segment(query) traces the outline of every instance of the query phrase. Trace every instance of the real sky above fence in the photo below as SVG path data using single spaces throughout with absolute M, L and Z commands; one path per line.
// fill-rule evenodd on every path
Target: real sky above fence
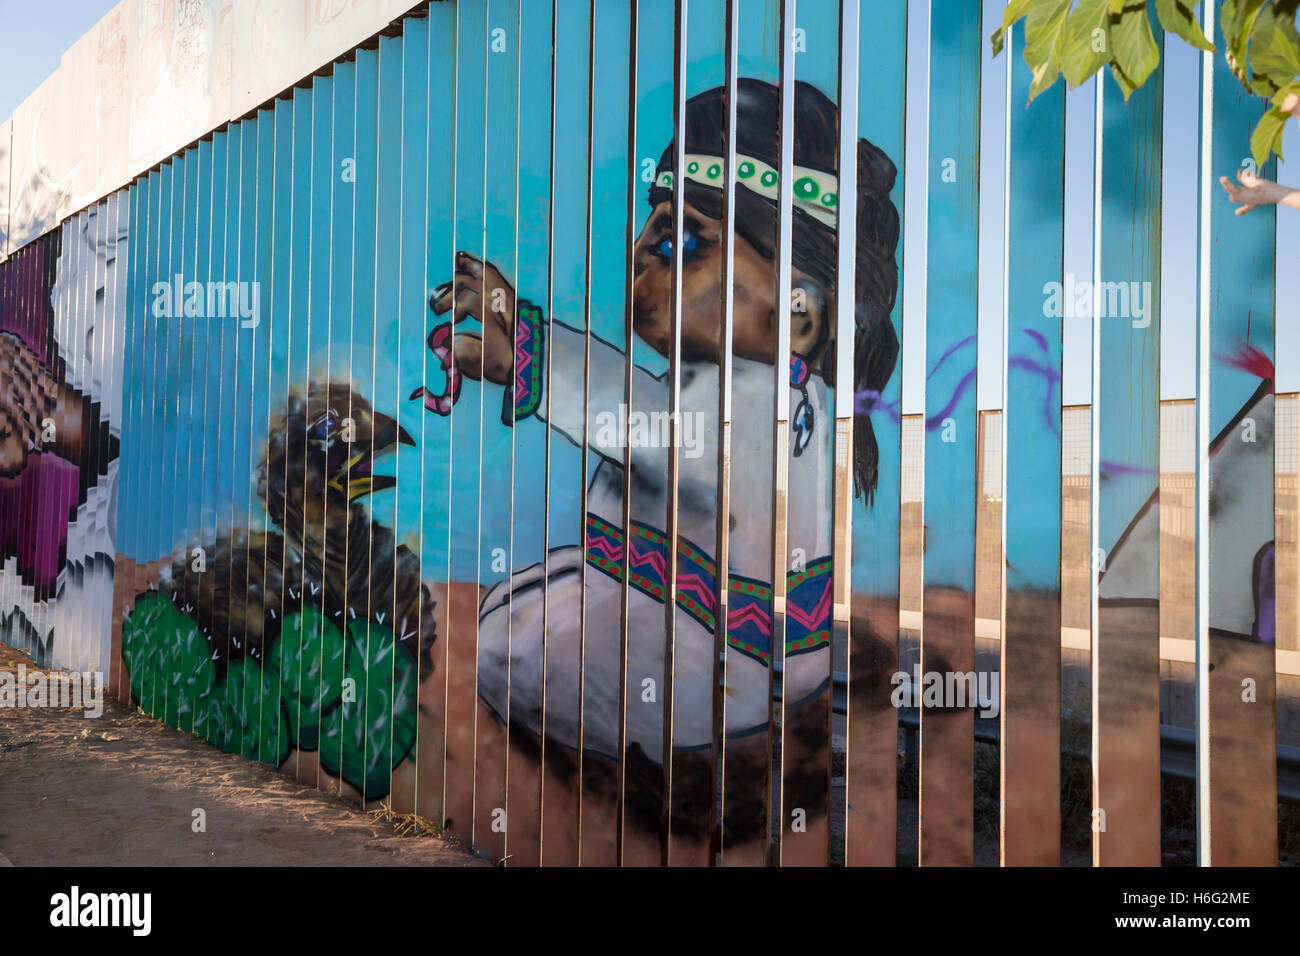
M 43 80 L 58 68 L 63 53 L 115 6 L 116 0 L 61 0 L 56 4 L 31 3 L 26 0 L 0 0 L 0 48 L 4 49 L 0 63 L 0 117 L 10 117 L 18 105 L 32 93 Z

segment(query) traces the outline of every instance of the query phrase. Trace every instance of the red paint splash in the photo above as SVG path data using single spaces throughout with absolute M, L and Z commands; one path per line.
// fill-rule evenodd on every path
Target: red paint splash
M 1275 370 L 1273 362 L 1267 355 L 1248 343 L 1242 342 L 1238 344 L 1236 352 L 1225 358 L 1227 364 L 1234 367 L 1268 381 L 1272 392 Z

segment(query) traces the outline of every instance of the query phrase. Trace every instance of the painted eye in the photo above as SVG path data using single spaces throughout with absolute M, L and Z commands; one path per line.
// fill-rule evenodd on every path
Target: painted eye
M 682 245 L 684 252 L 684 261 L 691 261 L 697 254 L 700 242 L 695 233 L 688 229 L 683 234 Z M 652 253 L 665 261 L 671 261 L 673 254 L 673 245 L 671 237 L 665 237 L 652 249 Z
M 330 411 L 321 416 L 310 428 L 308 433 L 311 440 L 321 444 L 326 444 L 332 440 L 337 430 L 337 421 L 334 413 Z

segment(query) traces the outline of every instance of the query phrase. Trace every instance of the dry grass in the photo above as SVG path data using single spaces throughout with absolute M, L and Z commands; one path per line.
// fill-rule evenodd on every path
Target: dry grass
M 387 826 L 396 836 L 419 838 L 442 837 L 443 833 L 441 826 L 426 818 L 414 813 L 401 814 L 393 810 L 390 798 L 385 798 L 378 807 L 367 812 L 373 821 Z

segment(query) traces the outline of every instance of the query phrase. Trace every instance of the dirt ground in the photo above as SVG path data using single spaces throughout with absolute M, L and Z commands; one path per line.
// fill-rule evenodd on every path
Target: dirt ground
M 81 710 L 0 708 L 0 866 L 156 866 L 361 865 L 460 866 L 485 864 L 451 842 L 435 836 L 396 836 L 392 823 L 314 788 L 302 786 L 268 767 L 216 749 L 196 738 L 106 700 L 103 716 L 88 720 Z M 20 662 L 35 670 L 32 660 L 0 643 L 0 669 L 14 670 Z M 205 833 L 192 831 L 197 808 L 205 811 Z

